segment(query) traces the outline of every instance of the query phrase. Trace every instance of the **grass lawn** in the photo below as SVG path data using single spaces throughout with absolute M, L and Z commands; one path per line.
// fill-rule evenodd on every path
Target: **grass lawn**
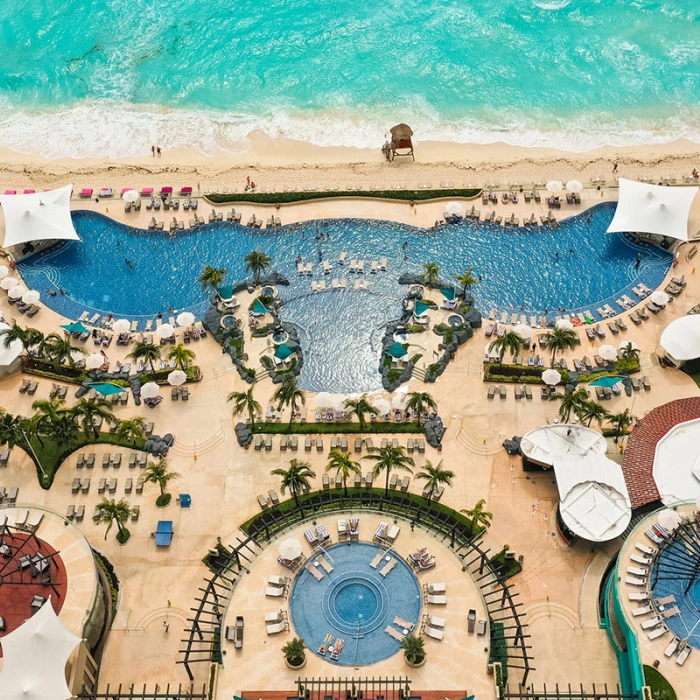
M 677 696 L 673 688 L 670 684 L 660 672 L 651 666 L 643 665 L 645 683 L 650 687 L 653 700 L 677 700 Z

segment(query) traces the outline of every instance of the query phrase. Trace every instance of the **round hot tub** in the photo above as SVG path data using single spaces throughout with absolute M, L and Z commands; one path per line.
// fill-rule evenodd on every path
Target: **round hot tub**
M 465 320 L 461 315 L 457 314 L 453 314 L 448 317 L 448 323 L 453 329 L 459 328 L 465 325 Z
M 235 327 L 238 321 L 233 314 L 228 314 L 220 317 L 220 326 L 225 329 L 229 329 Z
M 287 331 L 282 328 L 278 328 L 273 332 L 272 337 L 273 343 L 276 345 L 280 345 L 286 343 L 289 339 L 289 335 Z

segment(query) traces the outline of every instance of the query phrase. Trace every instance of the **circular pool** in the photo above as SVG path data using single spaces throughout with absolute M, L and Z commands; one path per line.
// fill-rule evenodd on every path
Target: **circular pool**
M 235 316 L 231 314 L 221 316 L 220 321 L 220 326 L 223 328 L 231 328 L 237 325 L 237 320 Z
M 279 345 L 287 342 L 289 338 L 289 333 L 282 328 L 278 328 L 273 332 L 272 339 L 274 344 Z
M 324 576 L 319 582 L 308 570 L 303 570 L 296 578 L 290 599 L 291 618 L 296 631 L 311 651 L 331 662 L 343 665 L 366 665 L 381 661 L 400 651 L 399 641 L 385 632 L 388 626 L 402 636 L 409 633 L 412 627 L 417 626 L 420 616 L 421 594 L 417 579 L 407 564 L 393 553 L 367 543 L 344 543 L 327 548 L 323 556 L 333 570 L 326 571 L 317 559 L 311 558 L 311 565 Z M 344 641 L 343 648 L 337 659 L 332 659 L 330 652 L 323 649 L 322 644 L 328 635 Z M 392 561 L 396 562 L 384 577 L 381 573 Z M 375 569 L 370 565 L 382 554 Z M 396 623 L 397 619 L 408 624 L 408 628 Z
M 448 319 L 448 324 L 453 328 L 461 328 L 464 324 L 464 319 L 461 315 L 457 314 L 451 314 Z
M 267 297 L 275 298 L 278 294 L 278 290 L 276 286 L 268 285 L 263 287 L 261 291 L 261 295 Z

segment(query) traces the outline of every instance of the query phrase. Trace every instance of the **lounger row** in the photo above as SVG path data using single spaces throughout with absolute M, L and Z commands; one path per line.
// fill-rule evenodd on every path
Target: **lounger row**
M 18 496 L 19 491 L 18 487 L 12 487 L 8 489 L 4 486 L 0 486 L 0 504 L 12 505 L 16 503 Z
M 31 511 L 24 509 L 17 511 L 14 516 L 14 521 L 10 521 L 9 517 L 3 514 L 0 518 L 0 528 L 10 525 L 17 529 L 32 533 L 36 532 L 43 521 L 44 514 L 38 511 Z M 16 498 L 16 494 L 13 501 L 8 498 L 6 502 L 12 504 Z
M 147 467 L 148 455 L 144 452 L 139 453 L 133 452 L 129 454 L 128 465 L 132 469 L 138 467 L 143 468 Z M 113 456 L 109 453 L 102 456 L 101 462 L 104 469 L 111 467 L 116 468 L 120 468 L 122 461 L 122 453 L 117 453 Z M 89 469 L 94 468 L 96 457 L 93 453 L 89 454 L 79 453 L 76 462 L 76 467 Z
M 519 400 L 524 398 L 530 400 L 533 398 L 532 388 L 528 385 L 516 385 L 514 388 L 514 397 Z M 497 394 L 502 399 L 507 399 L 507 390 L 504 385 L 494 386 L 495 385 L 490 385 L 487 392 L 487 399 L 493 399 Z

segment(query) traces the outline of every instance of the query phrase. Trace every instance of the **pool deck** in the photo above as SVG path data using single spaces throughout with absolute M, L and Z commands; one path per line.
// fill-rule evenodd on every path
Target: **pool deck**
M 141 415 L 155 422 L 155 433 L 171 432 L 177 437 L 168 462 L 182 477 L 171 484 L 173 493 L 191 493 L 193 507 L 183 511 L 174 502 L 166 511 L 176 533 L 169 549 L 157 550 L 150 535 L 164 512 L 155 508 L 156 487 L 146 486 L 143 494 L 127 497 L 133 505 L 141 505 L 141 520 L 131 526 L 132 540 L 121 548 L 112 535 L 104 540 L 104 526 L 94 524 L 90 516 L 100 499 L 94 487 L 90 494 L 71 495 L 71 482 L 78 473 L 73 456 L 61 467 L 49 492 L 39 487 L 33 462 L 18 448 L 2 473 L 3 485 L 20 487 L 20 502 L 42 504 L 63 514 L 69 504 L 86 505 L 86 519 L 78 525 L 91 544 L 109 557 L 121 581 L 120 604 L 103 656 L 100 684 L 188 682 L 182 665 L 175 663 L 194 599 L 207 572 L 201 560 L 219 535 L 225 542 L 238 535 L 237 526 L 259 511 L 255 496 L 280 487 L 270 470 L 287 464 L 292 455 L 280 451 L 277 438 L 270 453 L 238 448 L 226 396 L 231 391 L 246 388 L 217 344 L 209 337 L 191 345 L 204 372 L 203 381 L 192 386 L 190 401 L 173 403 L 167 395 L 155 410 L 129 405 L 115 409 L 121 419 Z M 513 580 L 529 618 L 534 670 L 529 683 L 615 684 L 619 679 L 615 655 L 596 617 L 597 584 L 617 544 L 594 546 L 581 542 L 567 548 L 555 535 L 554 518 L 558 496 L 556 485 L 547 474 L 524 474 L 517 458 L 509 457 L 500 446 L 503 439 L 557 419 L 557 404 L 536 397 L 531 401 L 515 401 L 511 387 L 505 400 L 487 400 L 481 364 L 486 340 L 481 329 L 459 351 L 444 375 L 432 386 L 412 379 L 408 391 L 427 389 L 437 401 L 447 430 L 441 454 L 427 447 L 425 457 L 457 472 L 452 488 L 447 489 L 441 502 L 457 509 L 470 507 L 482 497 L 495 517 L 485 541 L 499 550 L 504 543 L 524 559 L 524 571 Z M 697 385 L 685 373 L 659 367 L 655 352 L 663 327 L 700 301 L 700 275 L 682 258 L 672 275 L 687 277 L 687 290 L 656 317 L 615 337 L 615 344 L 626 338 L 640 345 L 642 372 L 651 380 L 652 390 L 616 397 L 604 404 L 614 413 L 628 408 L 637 417 L 672 399 L 700 395 Z M 252 566 L 251 575 L 233 596 L 251 609 L 251 627 L 242 656 L 246 675 L 223 666 L 221 699 L 238 687 L 278 690 L 292 686 L 280 652 L 283 639 L 267 639 L 252 610 L 259 609 L 261 581 L 276 566 L 268 551 Z M 485 659 L 451 618 L 443 648 L 464 648 L 467 653 L 457 666 L 452 655 L 429 653 L 438 643 L 428 639 L 429 661 L 416 673 L 395 657 L 396 671 L 414 677 L 414 690 L 440 679 L 439 687 L 453 692 L 479 685 L 483 698 L 494 696 L 483 684 Z M 39 378 L 39 389 L 33 398 L 17 392 L 22 376 L 16 374 L 0 381 L 3 409 L 30 416 L 32 400 L 48 398 L 52 381 Z M 367 204 L 325 202 L 298 209 L 298 219 L 328 215 L 380 215 Z M 412 215 L 419 225 L 433 222 L 444 205 L 420 205 L 414 215 L 405 204 L 381 204 L 401 221 Z M 65 320 L 45 307 L 30 323 L 44 332 L 54 332 Z M 672 677 L 681 698 L 697 697 L 688 666 Z M 295 456 L 309 461 L 316 474 L 314 485 L 319 489 L 327 455 L 302 451 Z M 583 334 L 581 349 L 563 354 L 567 359 L 593 353 L 612 337 L 590 343 Z M 0 311 L 7 321 L 27 322 L 0 293 Z M 256 398 L 265 408 L 275 388 L 268 380 L 256 385 Z M 101 203 L 94 207 L 118 218 L 125 216 L 117 202 Z M 111 472 L 119 481 L 116 497 L 122 497 L 128 466 Z M 123 360 L 129 349 L 113 345 L 107 350 L 110 360 Z M 412 545 L 410 530 L 403 529 L 398 543 L 402 552 Z M 208 665 L 194 664 L 197 683 L 207 681 Z M 253 358 L 265 342 L 246 340 L 248 351 Z M 281 211 L 283 222 L 295 220 L 297 208 Z M 98 464 L 103 453 L 117 451 L 111 446 L 95 446 Z M 315 411 L 315 397 L 309 394 L 306 411 Z M 469 581 L 462 584 L 467 601 L 472 596 Z M 365 534 L 372 516 L 362 515 Z M 420 493 L 421 487 L 414 482 L 409 490 Z M 256 208 L 246 205 L 244 217 Z M 438 558 L 447 567 L 448 555 Z M 69 392 L 68 406 L 76 401 Z

